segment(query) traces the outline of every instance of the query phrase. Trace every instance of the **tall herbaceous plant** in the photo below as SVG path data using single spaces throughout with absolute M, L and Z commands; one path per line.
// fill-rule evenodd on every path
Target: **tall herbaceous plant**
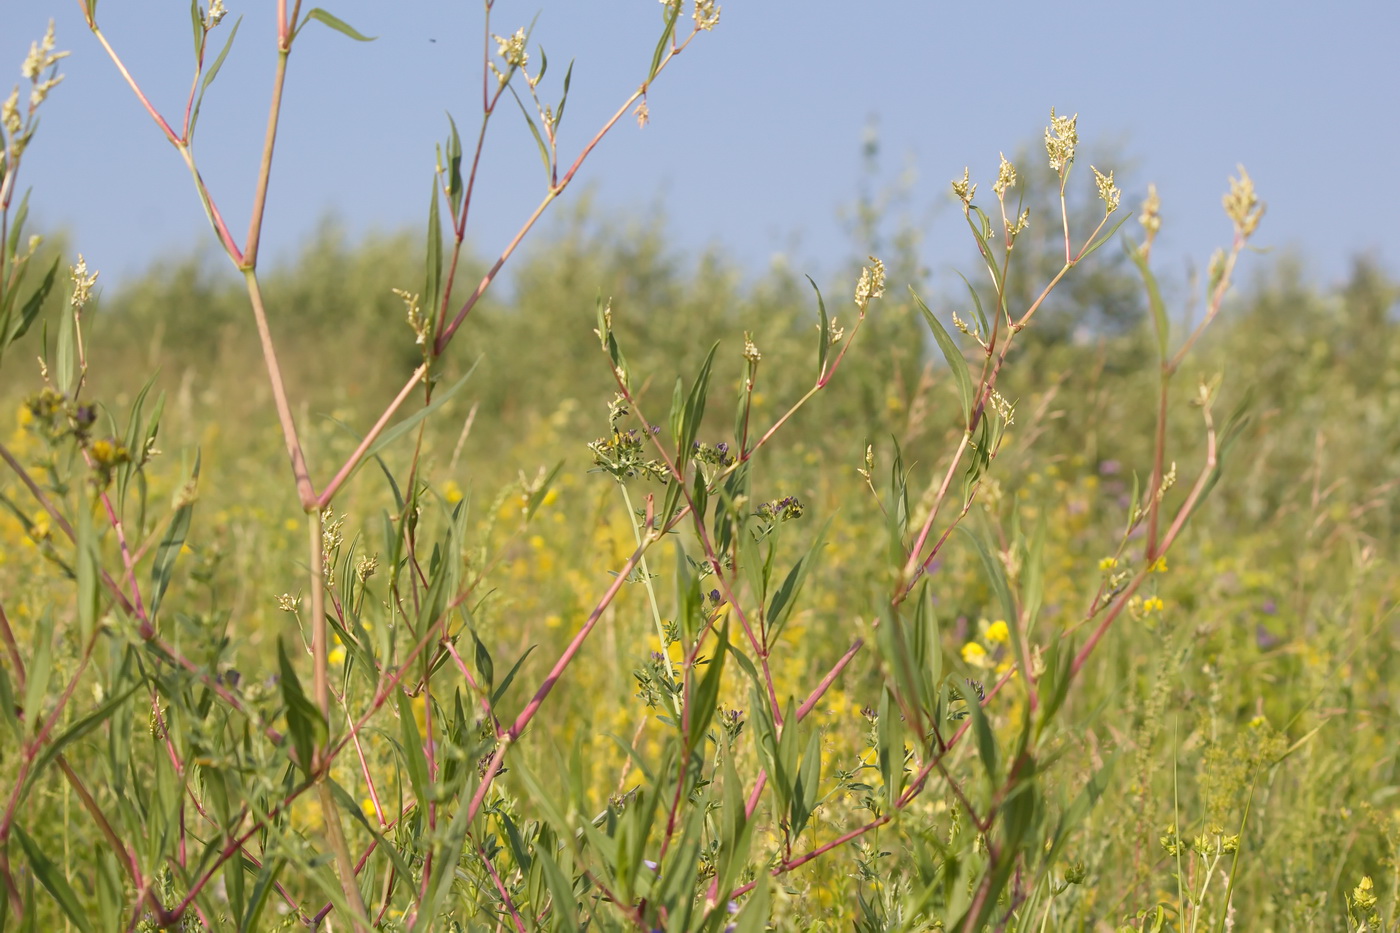
M 814 872 L 855 879 L 835 909 L 859 929 L 1044 929 L 1084 875 L 1067 846 L 1110 780 L 1111 760 L 1088 774 L 1056 774 L 1066 701 L 1115 622 L 1159 611 L 1155 579 L 1218 476 L 1241 416 L 1219 416 L 1210 383 L 1193 397 L 1206 454 L 1198 474 L 1181 475 L 1167 446 L 1172 377 L 1218 311 L 1263 210 L 1243 169 L 1224 200 L 1235 238 L 1210 262 L 1204 316 L 1178 340 L 1149 264 L 1160 215 L 1155 191 L 1140 210 L 1141 243 L 1117 234 L 1127 217 L 1111 172 L 1091 171 L 1103 211 L 1091 229 L 1072 229 L 1066 197 L 1079 142 L 1077 119 L 1050 111 L 1045 154 L 1059 181 L 1060 216 L 1032 217 L 1019 201 L 1017 169 L 1003 157 L 989 203 L 966 172 L 954 184 L 984 278 L 956 311 L 937 313 L 913 295 L 930 333 L 939 403 L 957 426 L 955 445 L 914 461 L 894 439 L 861 442 L 841 470 L 857 470 L 875 507 L 858 536 L 883 570 L 838 598 L 842 642 L 804 643 L 805 600 L 830 557 L 833 519 L 775 483 L 776 438 L 820 392 L 840 392 L 843 364 L 887 292 L 885 264 L 872 257 L 839 303 L 812 293 L 813 350 L 806 394 L 763 405 L 765 354 L 754 338 L 712 346 L 693 373 L 637 372 L 627 363 L 628 319 L 655 309 L 620 307 L 603 294 L 588 312 L 613 391 L 596 401 L 601 434 L 588 448 L 589 481 L 627 531 L 625 548 L 586 550 L 573 581 L 590 595 L 502 625 L 486 623 L 491 598 L 522 583 L 476 537 L 470 497 L 438 494 L 432 428 L 448 403 L 473 391 L 454 338 L 531 229 L 618 123 L 646 125 L 649 87 L 721 17 L 714 2 L 664 0 L 659 41 L 638 60 L 639 84 L 575 156 L 559 150 L 571 79 L 485 2 L 479 129 L 464 142 L 455 121 L 435 150 L 423 279 L 398 288 L 418 364 L 377 418 L 352 426 L 353 450 L 341 460 L 315 456 L 287 378 L 299 361 L 272 333 L 297 310 L 265 299 L 258 260 L 289 58 L 300 43 L 369 39 L 327 11 L 276 2 L 274 89 L 246 232 L 234 231 L 199 169 L 194 137 L 201 106 L 239 32 L 220 0 L 191 4 L 196 72 L 183 107 L 162 113 L 101 27 L 96 0 L 81 0 L 92 37 L 189 170 L 198 204 L 243 283 L 288 468 L 281 477 L 300 508 L 303 545 L 282 569 L 284 625 L 262 676 L 240 674 L 246 623 L 232 607 L 185 605 L 201 580 L 200 452 L 185 452 L 177 483 L 154 477 L 165 396 L 131 385 L 120 403 L 92 391 L 83 322 L 98 274 L 77 257 L 53 259 L 25 228 L 28 199 L 16 181 L 63 62 L 52 28 L 32 48 L 0 120 L 0 349 L 5 367 L 35 367 L 17 435 L 0 452 L 19 492 L 5 500 L 52 581 L 41 606 L 0 593 L 0 929 L 414 930 L 513 929 L 759 930 L 803 925 Z M 1044 621 L 1046 515 L 1004 527 L 979 506 L 999 494 L 998 455 L 1019 413 L 998 385 L 1014 343 L 1058 285 L 1102 248 L 1126 250 L 1146 290 L 1160 382 L 1154 456 L 1135 485 L 1076 625 Z M 472 230 L 506 245 L 476 284 L 458 282 L 481 156 L 499 110 L 524 116 L 545 168 L 545 189 L 514 234 Z M 563 724 L 547 715 L 555 688 L 580 676 L 586 651 L 617 626 L 624 602 L 650 623 L 647 639 L 618 649 L 635 663 L 620 679 L 644 712 L 635 732 L 614 733 L 610 713 Z M 936 606 L 943 558 L 972 554 L 991 624 L 959 651 L 947 649 Z M 1031 223 L 1063 228 L 1063 265 L 1027 307 L 1008 301 L 1014 246 Z M 822 729 L 811 713 L 862 664 L 875 680 L 855 729 Z M 526 529 L 552 501 L 558 469 L 522 475 L 516 494 L 490 504 Z M 343 511 L 352 488 L 372 488 L 388 508 Z M 452 463 L 494 456 L 463 431 Z M 599 787 L 586 757 L 622 762 Z M 717 380 L 727 358 L 741 374 L 734 385 Z M 1217 833 L 1213 858 L 1228 858 L 1230 836 Z

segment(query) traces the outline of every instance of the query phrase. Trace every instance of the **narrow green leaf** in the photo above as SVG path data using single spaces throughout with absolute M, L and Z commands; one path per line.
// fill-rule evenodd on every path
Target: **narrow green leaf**
M 195 58 L 199 58 L 204 37 L 203 20 L 199 6 L 198 0 L 190 0 L 190 14 L 192 22 L 194 51 Z
M 686 710 L 689 726 L 685 744 L 685 751 L 688 756 L 703 742 L 716 709 L 727 650 L 727 633 L 728 623 L 727 618 L 718 635 L 718 648 L 698 686 L 692 688 Z M 693 680 L 693 671 L 687 674 Z
M 395 690 L 400 723 L 400 736 L 406 768 L 415 797 L 420 801 L 427 801 L 429 778 L 427 764 L 423 748 L 423 739 L 418 727 L 411 700 L 402 689 Z
M 34 875 L 48 891 L 71 922 L 83 933 L 92 933 L 89 918 L 61 869 L 48 859 L 43 850 L 24 830 L 18 823 L 13 823 L 13 829 L 29 862 L 29 866 Z
M 979 334 L 983 335 L 984 339 L 990 331 L 989 324 L 984 312 L 980 297 L 977 291 L 970 281 L 958 271 L 959 277 L 963 280 L 972 298 L 979 328 Z
M 819 730 L 813 729 L 811 733 L 797 773 L 791 808 L 792 833 L 794 837 L 799 836 L 805 828 L 816 807 L 820 777 L 821 737 Z
M 79 719 L 71 723 L 47 745 L 30 770 L 30 780 L 41 778 L 41 774 L 50 762 L 70 744 L 85 736 L 99 726 L 104 725 L 117 709 L 129 699 L 143 684 L 138 680 L 121 692 L 113 695 Z
M 5 667 L 0 665 L 0 716 L 14 734 L 15 742 L 23 741 L 23 731 L 16 712 L 17 706 L 12 685 Z
M 52 607 L 45 607 L 39 616 L 34 627 L 33 642 L 25 685 L 24 713 L 27 732 L 36 733 L 44 718 L 43 709 L 52 672 L 52 648 L 53 626 Z
M 309 776 L 314 750 L 327 740 L 329 732 L 327 722 L 320 712 L 305 694 L 295 670 L 286 652 L 284 640 L 278 639 L 279 681 L 286 709 L 285 714 L 289 731 L 297 757 L 297 766 Z
M 478 637 L 474 629 L 469 629 L 474 645 L 474 662 L 488 695 L 492 690 L 494 683 L 494 665 L 493 660 L 488 650 Z
M 1137 268 L 1142 279 L 1149 299 L 1149 308 L 1154 327 L 1160 362 L 1165 362 L 1168 356 L 1168 317 L 1156 278 L 1141 251 L 1130 239 L 1125 237 L 1124 242 L 1124 249 Z
M 74 371 L 75 360 L 76 324 L 72 308 L 65 308 L 60 316 L 57 346 L 57 360 L 54 368 L 57 386 L 60 392 L 71 398 L 75 385 L 76 375 Z
M 194 502 L 192 498 L 177 508 L 164 537 L 157 548 L 152 570 L 152 583 L 149 616 L 155 619 L 164 594 L 168 587 L 173 574 L 175 564 L 186 539 L 191 525 Z M 201 454 L 197 452 L 190 484 L 197 482 L 200 472 Z
M 10 233 L 4 246 L 7 251 L 7 257 L 12 261 L 17 258 L 18 246 L 28 216 L 30 191 L 26 190 L 15 210 L 11 223 Z M 55 265 L 59 262 L 56 256 Z
M 433 331 L 430 336 L 434 338 L 442 302 L 443 248 L 439 201 L 440 194 L 438 180 L 435 174 L 432 180 L 425 257 L 425 282 L 421 306 L 426 309 L 432 323 L 428 325 Z
M 508 87 L 517 104 L 535 141 L 545 171 L 547 182 L 552 180 L 553 167 L 549 147 L 535 122 L 535 118 L 526 107 L 524 102 L 513 86 Z
M 357 41 L 364 42 L 373 41 L 375 37 L 364 36 L 348 24 L 321 8 L 314 8 L 308 14 L 302 25 L 304 27 L 309 20 L 315 20 Z
M 563 84 L 563 88 L 561 97 L 555 113 L 555 124 L 556 134 L 562 121 L 566 106 L 571 82 L 572 71 L 574 64 L 572 59 L 567 69 Z
M 1015 603 L 1006 578 L 1004 568 L 1000 560 L 993 555 L 981 539 L 964 525 L 959 524 L 957 529 L 971 540 L 982 563 L 1001 608 L 1003 618 L 1007 624 L 1015 658 L 1023 673 L 1027 671 L 1025 649 Z
M 826 534 L 830 527 L 832 519 L 828 518 L 823 524 L 804 556 L 793 566 L 775 593 L 769 605 L 766 616 L 769 632 L 769 641 L 770 645 L 774 642 L 790 618 L 796 605 L 797 598 L 813 566 L 819 561 Z
M 253 933 L 264 928 L 259 923 L 263 911 L 266 907 L 275 887 L 276 880 L 286 862 L 284 858 L 274 857 L 266 860 L 259 871 L 247 906 L 239 925 L 239 933 Z
M 817 295 L 819 310 L 818 363 L 818 378 L 825 377 L 830 344 L 829 337 L 830 328 L 828 316 L 820 290 L 811 276 L 806 276 Z
M 531 644 L 517 660 L 501 683 L 491 694 L 491 702 L 493 706 L 504 697 L 521 667 L 536 647 Z
M 654 78 L 666 53 L 667 46 L 673 39 L 675 26 L 682 4 L 676 3 L 668 7 L 664 30 L 656 45 L 646 83 L 650 83 Z
M 739 915 L 734 933 L 764 933 L 768 926 L 770 910 L 770 879 L 767 872 L 761 872 Z
M 450 112 L 446 114 L 449 121 L 451 131 L 447 145 L 448 194 L 455 218 L 460 211 L 464 188 L 461 166 L 463 156 L 460 135 L 454 120 Z
M 964 423 L 971 427 L 973 387 L 967 363 L 957 346 L 938 320 L 911 287 L 910 292 L 924 316 L 957 382 L 962 401 L 962 411 Z
M 38 315 L 54 284 L 59 266 L 59 259 L 55 258 L 43 280 L 26 301 L 21 310 L 17 321 L 6 321 L 7 331 L 4 335 L 4 340 L 0 344 L 0 353 L 10 344 L 16 341 L 25 334 Z
M 1109 241 L 1132 216 L 1130 211 L 1125 213 L 1098 238 L 1085 248 L 1076 259 L 1076 263 L 1081 262 Z
M 231 48 L 242 20 L 241 15 L 233 25 L 219 53 L 206 72 L 202 82 L 199 94 L 191 113 L 187 142 L 193 139 L 196 124 L 200 114 L 203 99 L 208 89 L 218 75 Z
M 519 776 L 529 793 L 529 797 L 534 806 L 538 807 L 539 814 L 551 826 L 562 832 L 569 824 L 563 811 L 557 806 L 562 795 L 546 790 L 535 774 L 520 757 L 512 758 L 512 772 Z M 536 855 L 540 854 L 537 849 Z
M 435 391 L 432 402 L 384 431 L 370 447 L 365 455 L 367 459 L 381 452 L 428 417 L 440 409 L 449 401 L 459 393 L 480 363 L 479 357 L 463 376 L 445 390 Z
M 1024 565 L 1022 586 L 1023 590 L 1022 599 L 1025 623 L 1024 630 L 1028 637 L 1033 633 L 1043 599 L 1044 591 L 1044 549 L 1047 530 L 1047 523 L 1043 509 L 1037 517 L 1036 524 L 1030 540 Z
M 995 787 L 998 779 L 997 753 L 995 739 L 988 720 L 976 692 L 966 685 L 963 691 L 966 701 L 966 707 L 970 718 L 978 752 L 988 776 L 989 785 Z
M 100 603 L 99 572 L 99 561 L 97 547 L 97 538 L 93 523 L 92 509 L 80 506 L 76 518 L 76 532 L 75 551 L 78 627 L 83 643 L 88 643 L 97 621 Z
M 573 894 L 573 886 L 563 873 L 551 852 L 544 848 L 537 847 L 535 853 L 536 862 L 542 866 L 546 883 L 553 901 L 552 912 L 553 921 L 551 929 L 577 932 L 581 929 L 577 921 L 578 905 Z

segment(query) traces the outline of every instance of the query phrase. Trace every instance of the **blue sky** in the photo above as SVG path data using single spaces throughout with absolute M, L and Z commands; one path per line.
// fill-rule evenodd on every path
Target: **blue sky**
M 646 215 L 663 209 L 676 245 L 691 251 L 717 245 L 758 272 L 779 254 L 798 270 L 825 276 L 863 257 L 837 215 L 862 184 L 861 145 L 872 120 L 878 128 L 885 182 L 909 172 L 914 182 L 901 209 L 925 231 L 924 260 L 933 271 L 972 267 L 973 254 L 947 185 L 968 164 L 988 201 L 999 155 L 1040 139 L 1050 109 L 1079 114 L 1080 146 L 1074 180 L 1092 190 L 1090 163 L 1117 170 L 1126 208 L 1134 208 L 1151 180 L 1163 196 L 1164 227 L 1157 252 L 1168 275 L 1229 240 L 1219 200 L 1237 163 L 1244 163 L 1269 207 L 1257 243 L 1304 254 L 1313 279 L 1325 284 L 1344 278 L 1352 255 L 1367 251 L 1400 270 L 1400 187 L 1394 173 L 1400 146 L 1400 3 L 1359 1 L 1330 4 L 1248 2 L 947 4 L 939 2 L 730 0 L 714 33 L 703 36 L 661 76 L 650 95 L 651 125 L 622 122 L 579 175 L 608 214 Z M 480 116 L 481 4 L 422 0 L 321 0 L 329 10 L 378 40 L 364 45 L 314 25 L 295 45 L 264 243 L 263 260 L 286 259 L 329 213 L 353 233 L 422 226 L 437 142 L 445 136 L 447 110 L 470 137 Z M 66 231 L 107 284 L 211 241 L 187 173 L 82 23 L 77 0 L 0 1 L 0 74 L 15 80 L 29 43 L 55 18 L 66 80 L 50 97 L 20 182 L 33 188 L 33 220 Z M 577 61 L 561 147 L 568 160 L 644 76 L 661 22 L 657 0 L 497 0 L 491 27 L 503 35 L 539 16 L 532 43 L 549 53 L 551 97 L 570 57 Z M 270 90 L 275 41 L 271 0 L 225 0 L 231 11 L 216 40 L 245 14 L 234 50 L 205 102 L 196 148 L 202 171 L 235 232 L 245 230 Z M 173 0 L 104 0 L 97 8 L 105 32 L 160 108 L 177 116 L 192 75 L 191 29 L 184 4 Z M 496 254 L 543 192 L 543 170 L 519 113 L 504 109 L 493 125 L 470 237 L 480 253 Z

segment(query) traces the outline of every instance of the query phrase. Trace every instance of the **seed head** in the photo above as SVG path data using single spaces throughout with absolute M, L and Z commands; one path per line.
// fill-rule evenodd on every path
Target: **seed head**
M 965 166 L 963 178 L 960 181 L 955 179 L 951 182 L 954 194 L 961 200 L 966 207 L 970 206 L 975 195 L 976 183 L 970 183 L 969 177 L 969 170 Z
M 717 25 L 720 19 L 721 9 L 714 0 L 695 0 L 693 18 L 696 29 L 702 31 L 710 31 Z
M 1247 238 L 1254 233 L 1265 210 L 1265 205 L 1258 200 L 1253 183 L 1242 165 L 1238 165 L 1240 179 L 1229 178 L 1230 192 L 1222 198 L 1225 211 L 1241 237 Z
M 71 267 L 70 272 L 73 284 L 73 292 L 70 302 L 71 306 L 81 310 L 91 298 L 91 290 L 100 273 L 95 271 L 90 276 L 83 256 L 79 254 L 76 263 Z
M 1121 194 L 1120 189 L 1114 184 L 1113 171 L 1109 172 L 1106 176 L 1095 167 L 1090 165 L 1095 177 L 1099 198 L 1104 201 L 1106 208 L 1106 214 L 1110 214 L 1117 210 Z
M 1000 163 L 997 182 L 993 186 L 998 198 L 1002 198 L 1007 190 L 1014 186 L 1018 178 L 1013 164 L 1008 161 L 1002 152 L 1000 159 Z
M 1046 150 L 1051 168 L 1062 174 L 1068 165 L 1073 162 L 1077 140 L 1077 115 L 1068 118 L 1056 115 L 1053 106 L 1051 112 L 1051 122 L 1045 133 Z
M 854 300 L 863 316 L 871 300 L 882 297 L 885 284 L 885 268 L 883 262 L 872 255 L 870 259 L 873 265 L 863 268 L 858 283 Z

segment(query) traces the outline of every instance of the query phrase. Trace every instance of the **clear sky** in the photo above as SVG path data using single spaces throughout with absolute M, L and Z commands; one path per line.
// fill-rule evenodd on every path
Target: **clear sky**
M 728 0 L 717 30 L 702 37 L 661 76 L 650 94 L 651 125 L 622 122 L 580 173 L 604 211 L 640 215 L 663 209 L 676 243 L 687 250 L 718 245 L 757 272 L 777 254 L 819 278 L 863 257 L 837 216 L 860 190 L 862 139 L 875 121 L 886 182 L 912 171 L 915 181 L 903 210 L 926 230 L 925 261 L 934 270 L 971 267 L 972 253 L 947 185 L 967 164 L 988 196 L 999 156 L 1040 140 L 1050 109 L 1079 114 L 1080 150 L 1074 178 L 1091 190 L 1090 163 L 1117 170 L 1126 208 L 1134 208 L 1151 180 L 1163 198 L 1164 227 L 1158 255 L 1179 271 L 1190 256 L 1200 265 L 1230 234 L 1219 200 L 1237 163 L 1245 164 L 1269 208 L 1257 243 L 1305 254 L 1310 274 L 1324 285 L 1345 277 L 1351 255 L 1367 251 L 1399 271 L 1400 4 L 1392 0 L 1343 0 L 1325 6 L 1300 0 L 955 4 L 926 0 Z M 329 10 L 378 40 L 362 45 L 313 23 L 294 48 L 262 257 L 285 258 L 330 213 L 353 233 L 423 225 L 434 158 L 450 110 L 470 138 L 480 115 L 481 3 L 438 0 L 321 0 Z M 62 228 L 109 283 L 211 241 L 188 174 L 82 23 L 78 0 L 0 0 L 0 85 L 16 80 L 26 50 L 54 17 L 67 80 L 51 95 L 19 181 L 34 188 L 32 217 L 47 228 Z M 568 60 L 577 59 L 561 147 L 567 161 L 643 78 L 662 20 L 657 0 L 497 0 L 491 29 L 507 34 L 539 14 L 530 54 L 542 43 L 550 59 L 547 96 L 555 96 Z M 225 0 L 230 11 L 215 41 L 244 15 L 234 50 L 205 102 L 196 148 L 203 174 L 239 237 L 245 231 L 276 55 L 271 0 Z M 102 0 L 97 11 L 105 33 L 162 111 L 178 116 L 192 75 L 191 27 L 182 3 L 171 0 Z M 470 236 L 479 251 L 495 255 L 543 193 L 543 170 L 519 113 L 507 108 L 494 123 Z

